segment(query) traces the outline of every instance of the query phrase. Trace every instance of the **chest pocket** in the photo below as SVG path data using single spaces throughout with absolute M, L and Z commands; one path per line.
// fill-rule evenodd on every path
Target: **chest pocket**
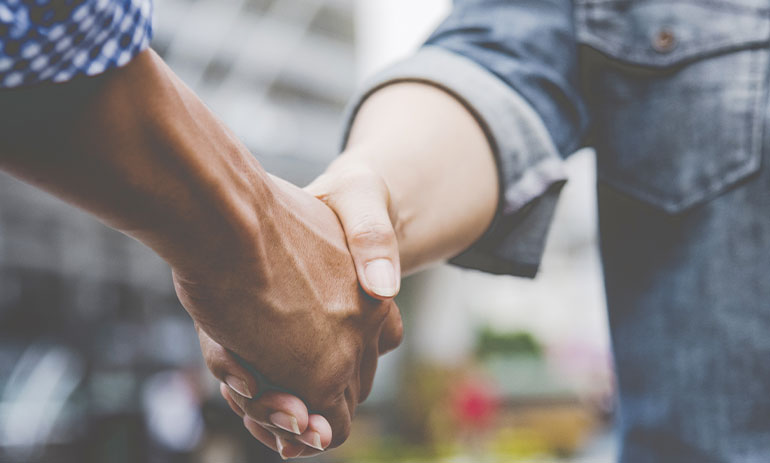
M 758 170 L 761 161 L 763 118 L 767 83 L 770 29 L 769 2 L 762 0 L 619 0 L 581 0 L 576 7 L 577 33 L 585 55 L 583 80 L 585 94 L 593 113 L 594 141 L 600 180 L 626 193 L 671 213 L 680 212 L 719 194 Z

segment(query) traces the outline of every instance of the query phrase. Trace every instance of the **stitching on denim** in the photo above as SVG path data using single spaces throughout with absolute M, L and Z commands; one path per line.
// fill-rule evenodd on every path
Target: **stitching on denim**
M 718 55 L 741 50 L 746 50 L 760 46 L 770 45 L 770 36 L 753 39 L 723 39 L 700 43 L 696 46 L 681 48 L 669 55 L 662 55 L 652 51 L 641 51 L 639 47 L 618 42 L 586 30 L 583 38 L 580 42 L 618 61 L 653 68 L 661 68 L 683 64 Z
M 717 9 L 731 11 L 744 14 L 748 13 L 753 14 L 770 15 L 770 7 L 760 7 L 741 4 L 730 2 L 722 2 L 714 0 L 578 0 L 577 5 L 586 9 L 591 8 L 594 6 L 619 5 L 626 6 L 633 4 L 646 3 L 660 3 L 668 5 L 672 3 L 687 3 Z

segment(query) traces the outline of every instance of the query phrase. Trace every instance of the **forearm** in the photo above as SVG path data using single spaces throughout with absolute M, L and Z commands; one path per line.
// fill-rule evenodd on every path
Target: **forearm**
M 342 166 L 351 161 L 363 162 L 382 175 L 390 191 L 391 209 L 395 211 L 394 224 L 398 239 L 402 271 L 407 273 L 432 262 L 452 257 L 474 243 L 489 226 L 497 208 L 499 186 L 496 163 L 489 143 L 481 127 L 470 112 L 452 96 L 442 90 L 426 84 L 414 83 L 398 83 L 380 89 L 368 98 L 356 115 L 345 152 L 335 164 Z
M 126 66 L 97 78 L 87 78 L 68 83 L 0 94 L 0 112 L 4 120 L 12 121 L 0 138 L 0 168 L 42 188 L 92 213 L 105 223 L 144 242 L 178 269 L 192 269 L 206 262 L 221 261 L 221 252 L 247 221 L 255 221 L 261 198 L 269 193 L 264 188 L 266 175 L 247 151 L 208 110 L 187 87 L 183 85 L 152 51 L 146 51 Z

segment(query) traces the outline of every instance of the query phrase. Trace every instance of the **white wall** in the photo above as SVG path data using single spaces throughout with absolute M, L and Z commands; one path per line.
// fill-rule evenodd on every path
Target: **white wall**
M 406 56 L 419 46 L 451 8 L 451 0 L 357 0 L 355 4 L 356 12 L 356 51 L 358 78 L 363 79 L 399 59 Z

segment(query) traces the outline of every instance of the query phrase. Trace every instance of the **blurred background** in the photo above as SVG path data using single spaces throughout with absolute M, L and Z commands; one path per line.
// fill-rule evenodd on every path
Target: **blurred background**
M 0 174 L 0 377 L 0 462 L 234 462 L 272 462 L 281 460 L 252 439 L 218 394 L 217 386 L 203 366 L 192 324 L 174 296 L 167 267 L 148 250 L 53 198 Z M 593 154 L 584 150 L 569 160 L 570 181 L 562 196 L 540 276 L 534 281 L 488 275 L 442 266 L 406 279 L 398 301 L 405 318 L 405 345 L 382 359 L 372 397 L 359 410 L 351 438 L 343 447 L 313 460 L 321 462 L 480 462 L 550 461 L 605 463 L 614 462 L 613 415 L 613 378 L 595 226 Z M 268 170 L 302 186 L 314 178 L 337 153 L 342 109 L 352 93 L 368 76 L 414 50 L 451 7 L 446 0 L 155 0 L 155 50 L 246 143 Z

